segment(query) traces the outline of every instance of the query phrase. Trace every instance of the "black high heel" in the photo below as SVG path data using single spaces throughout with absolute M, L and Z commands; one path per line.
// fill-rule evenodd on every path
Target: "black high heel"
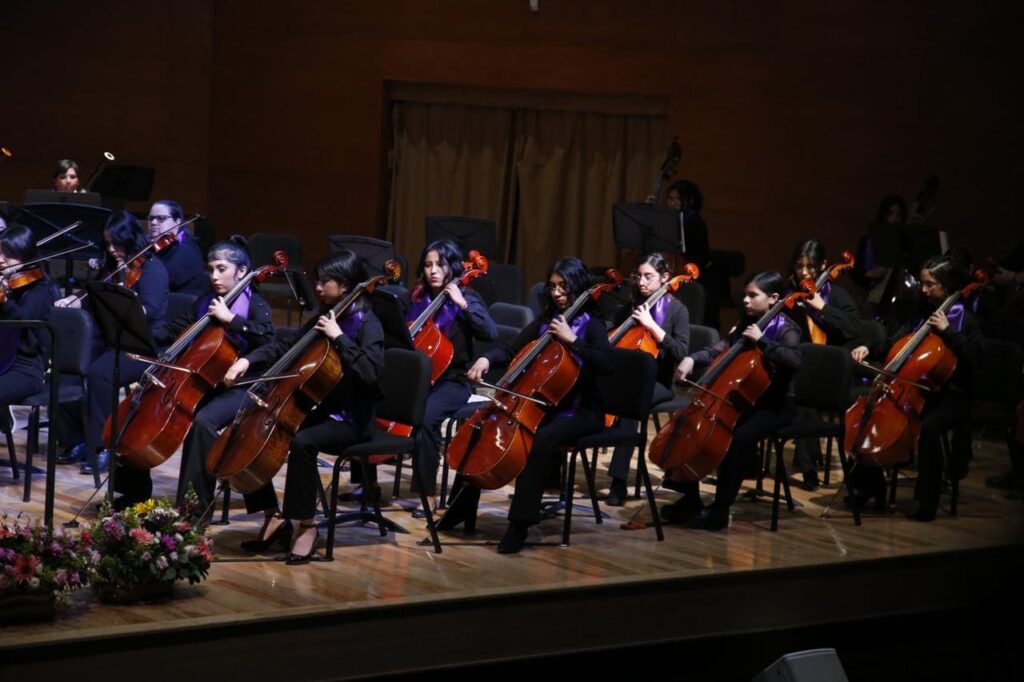
M 290 520 L 284 519 L 283 521 L 272 534 L 264 539 L 258 538 L 241 542 L 240 546 L 243 551 L 255 553 L 262 553 L 268 551 L 276 545 L 280 545 L 281 550 L 287 550 L 289 547 L 289 541 L 293 528 Z M 279 518 L 284 518 L 276 514 L 268 518 L 260 534 L 262 535 L 267 525 L 269 525 L 270 519 Z
M 460 524 L 463 524 L 463 529 L 466 534 L 471 534 L 475 532 L 479 499 L 479 491 L 472 488 L 463 488 L 457 495 L 442 517 L 435 524 L 435 530 L 440 531 L 450 531 Z
M 497 553 L 502 554 L 511 554 L 518 553 L 524 547 L 529 531 L 529 525 L 523 522 L 511 521 L 503 537 L 500 541 L 497 547 Z
M 300 565 L 310 562 L 316 551 L 319 538 L 319 528 L 314 524 L 309 525 L 300 525 L 300 528 L 313 528 L 315 534 L 313 542 L 308 553 L 304 555 L 298 555 L 290 552 L 285 562 L 288 565 Z

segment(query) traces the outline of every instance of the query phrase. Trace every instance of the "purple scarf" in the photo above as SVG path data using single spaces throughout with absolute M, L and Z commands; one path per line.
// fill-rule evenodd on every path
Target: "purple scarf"
M 670 302 L 671 295 L 666 292 L 654 305 L 649 311 L 656 324 L 663 329 L 668 309 Z
M 963 304 L 959 302 L 952 305 L 946 313 L 947 319 L 951 328 L 958 333 L 962 331 L 965 313 L 965 309 Z M 917 331 L 922 325 L 926 323 L 928 318 L 926 316 L 919 321 L 914 327 L 914 331 Z
M 340 327 L 345 335 L 354 338 L 358 333 L 362 325 L 365 315 L 365 310 L 358 310 L 341 318 L 338 322 Z
M 247 320 L 249 315 L 250 303 L 252 296 L 252 291 L 248 286 L 235 300 L 228 308 L 235 315 Z M 198 320 L 207 314 L 210 305 L 215 296 L 212 292 L 200 298 L 196 304 L 196 314 Z M 228 334 L 241 354 L 247 349 L 248 345 L 243 335 L 239 334 Z
M 449 299 L 435 312 L 433 319 L 434 322 L 441 332 L 447 336 L 449 330 L 460 310 L 459 306 Z M 418 318 L 429 306 L 434 299 L 430 293 L 424 291 L 421 297 L 414 299 L 407 318 L 408 323 Z
M 782 329 L 785 325 L 786 321 L 786 316 L 780 313 L 775 316 L 766 326 L 762 331 L 762 334 L 769 340 L 773 342 L 778 342 Z

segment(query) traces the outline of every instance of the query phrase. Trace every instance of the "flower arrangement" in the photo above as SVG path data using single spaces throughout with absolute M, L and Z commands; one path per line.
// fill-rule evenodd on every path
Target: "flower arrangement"
M 25 522 L 19 517 L 11 519 L 4 512 L 0 517 L 0 597 L 12 596 L 22 594 L 60 594 L 80 588 L 89 583 L 100 557 L 92 546 L 89 534 L 85 531 L 79 536 L 67 533 L 61 528 L 51 530 L 37 521 Z
M 118 512 L 113 511 L 107 501 L 101 506 L 99 517 L 91 527 L 92 540 L 101 557 L 94 582 L 94 590 L 102 600 L 127 602 L 169 592 L 176 581 L 187 579 L 191 585 L 206 578 L 212 559 L 211 540 L 206 537 L 204 528 L 197 527 L 197 502 L 195 494 L 190 490 L 181 508 L 176 508 L 167 500 L 148 500 Z

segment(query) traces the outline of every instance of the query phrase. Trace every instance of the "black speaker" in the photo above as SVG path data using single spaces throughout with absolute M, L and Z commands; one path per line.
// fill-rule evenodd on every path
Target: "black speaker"
M 847 682 L 847 677 L 835 650 L 831 648 L 801 651 L 785 654 L 753 678 L 753 682 Z

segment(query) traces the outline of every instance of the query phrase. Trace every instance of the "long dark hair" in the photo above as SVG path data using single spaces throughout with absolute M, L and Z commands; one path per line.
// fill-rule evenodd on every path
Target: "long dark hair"
M 699 214 L 702 209 L 704 200 L 703 194 L 699 188 L 694 182 L 687 180 L 680 180 L 673 183 L 669 188 L 669 192 L 675 190 L 679 196 L 682 209 L 692 211 Z
M 5 256 L 12 257 L 22 262 L 33 260 L 38 256 L 38 252 L 33 234 L 30 229 L 24 226 L 12 223 L 6 229 L 0 230 L 0 250 Z
M 464 273 L 463 253 L 457 244 L 451 240 L 437 240 L 428 244 L 421 253 L 417 267 L 418 283 L 413 293 L 413 298 L 419 298 L 425 292 L 429 292 L 429 285 L 424 274 L 425 260 L 429 251 L 436 251 L 440 259 L 449 271 L 448 282 L 458 279 Z
M 113 214 L 105 229 L 105 236 L 110 242 L 124 250 L 127 256 L 133 255 L 147 246 L 151 241 L 147 233 L 140 225 L 135 216 L 125 210 Z
M 815 239 L 805 239 L 798 243 L 791 256 L 789 263 L 789 269 L 790 275 L 792 275 L 796 265 L 801 259 L 805 258 L 820 272 L 827 259 L 826 249 L 822 243 Z
M 567 294 L 570 304 L 581 295 L 590 287 L 592 280 L 590 271 L 582 261 L 575 257 L 565 257 L 557 260 L 551 265 L 546 276 L 546 282 L 550 281 L 551 275 L 557 273 L 563 278 L 569 290 Z M 550 296 L 546 295 L 543 302 L 543 313 L 549 319 L 555 316 L 558 312 Z

